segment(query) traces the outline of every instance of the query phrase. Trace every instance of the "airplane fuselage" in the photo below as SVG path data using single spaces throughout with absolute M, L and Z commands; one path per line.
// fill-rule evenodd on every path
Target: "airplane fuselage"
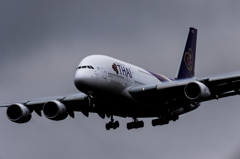
M 142 85 L 157 84 L 161 84 L 162 82 L 171 81 L 171 80 L 164 76 L 151 72 L 139 67 L 125 62 L 114 58 L 102 55 L 92 55 L 83 59 L 78 66 L 75 74 L 74 83 L 77 89 L 85 94 L 97 97 L 104 99 L 104 105 L 108 105 L 109 107 L 114 106 L 114 109 L 124 116 L 131 116 L 133 114 L 139 117 L 144 117 L 157 116 L 158 114 L 151 110 L 146 104 L 141 103 L 138 101 L 134 100 L 128 92 L 130 88 Z M 146 105 L 149 109 L 145 109 Z

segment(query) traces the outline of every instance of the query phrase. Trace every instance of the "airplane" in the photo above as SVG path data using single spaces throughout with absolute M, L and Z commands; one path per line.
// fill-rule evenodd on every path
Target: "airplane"
M 108 56 L 102 55 L 91 55 L 84 58 L 78 65 L 75 73 L 74 82 L 75 86 L 81 92 L 76 94 L 37 100 L 29 100 L 15 103 L 5 104 L 1 104 L 0 107 L 7 107 L 6 113 L 9 120 L 16 123 L 26 123 L 30 121 L 33 111 L 41 117 L 43 113 L 46 118 L 56 121 L 64 120 L 69 116 L 75 118 L 75 112 L 82 112 L 87 118 L 90 113 L 96 113 L 102 118 L 108 117 L 110 120 L 105 126 L 107 130 L 119 128 L 119 122 L 114 120 L 114 116 L 126 118 L 133 118 L 132 122 L 127 123 L 127 130 L 136 129 L 144 127 L 144 122 L 137 119 L 141 118 L 154 118 L 152 121 L 152 126 L 169 124 L 169 122 L 178 120 L 180 115 L 187 113 L 194 110 L 200 106 L 201 102 L 222 98 L 235 95 L 240 95 L 240 74 L 226 75 L 225 76 L 201 78 L 199 79 L 195 77 L 195 62 L 197 35 L 197 29 L 190 27 L 184 51 L 181 58 L 175 79 L 171 79 L 165 76 Z

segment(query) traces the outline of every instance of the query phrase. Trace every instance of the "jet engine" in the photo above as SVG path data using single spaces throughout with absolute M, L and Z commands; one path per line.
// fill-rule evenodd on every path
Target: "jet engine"
M 47 117 L 49 119 L 59 121 L 57 120 L 62 120 L 66 118 L 68 115 L 66 106 L 62 103 L 58 101 L 52 100 L 54 101 L 50 101 L 44 104 L 43 108 L 43 112 L 46 118 Z
M 19 103 L 14 103 L 16 104 L 13 104 L 7 108 L 7 112 L 6 112 L 8 119 L 12 121 L 12 122 L 21 123 L 25 123 L 29 121 L 30 121 L 32 114 L 31 116 L 31 111 L 25 106 Z
M 194 100 L 201 100 L 208 99 L 211 95 L 210 91 L 208 87 L 202 83 L 197 81 L 193 81 L 195 82 L 191 82 L 185 86 L 184 92 L 186 97 L 189 99 Z

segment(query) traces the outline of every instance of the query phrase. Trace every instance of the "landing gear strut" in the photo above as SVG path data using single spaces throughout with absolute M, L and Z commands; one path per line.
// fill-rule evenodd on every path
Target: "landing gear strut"
M 110 130 L 111 128 L 114 129 L 118 128 L 119 126 L 119 122 L 117 121 L 114 122 L 113 116 L 111 114 L 111 121 L 110 122 L 106 124 L 106 130 Z
M 128 123 L 127 124 L 127 128 L 128 130 L 133 129 L 141 128 L 144 127 L 144 122 L 143 121 L 139 121 L 136 119 L 133 120 L 135 121 Z

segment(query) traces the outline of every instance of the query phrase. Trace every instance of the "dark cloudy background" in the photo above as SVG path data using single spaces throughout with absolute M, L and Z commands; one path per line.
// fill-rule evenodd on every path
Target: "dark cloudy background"
M 101 54 L 108 55 L 165 75 L 173 79 L 175 75 L 188 33 L 189 27 L 196 27 L 198 31 L 196 70 L 196 76 L 202 77 L 240 70 L 240 13 L 239 9 L 240 1 L 234 0 L 225 1 L 221 0 L 198 0 L 194 1 L 186 0 L 157 1 L 129 0 L 108 1 L 76 0 L 65 1 L 59 0 L 46 1 L 38 0 L 33 1 L 27 0 L 2 0 L 0 6 L 0 103 L 19 101 L 43 97 L 47 97 L 77 93 L 73 83 L 74 71 L 81 59 L 92 54 Z M 139 159 L 152 158 L 161 158 L 168 159 L 177 158 L 184 159 L 188 158 L 201 159 L 238 159 L 240 155 L 240 97 L 231 97 L 224 99 L 203 103 L 197 110 L 182 116 L 177 122 L 160 127 L 151 127 L 151 119 L 144 119 L 146 126 L 142 129 L 128 131 L 125 124 L 133 119 L 127 119 L 115 118 L 121 122 L 119 130 L 105 131 L 105 125 L 109 120 L 104 120 L 92 113 L 88 119 L 80 113 L 76 113 L 76 119 L 68 118 L 64 121 L 56 122 L 37 116 L 35 112 L 31 121 L 25 124 L 16 124 L 8 120 L 5 114 L 6 109 L 2 108 L 0 112 L 0 159 L 14 159 L 18 158 L 31 159 L 53 158 L 57 159 L 74 158 L 96 158 L 100 159 L 113 158 L 135 158 Z

